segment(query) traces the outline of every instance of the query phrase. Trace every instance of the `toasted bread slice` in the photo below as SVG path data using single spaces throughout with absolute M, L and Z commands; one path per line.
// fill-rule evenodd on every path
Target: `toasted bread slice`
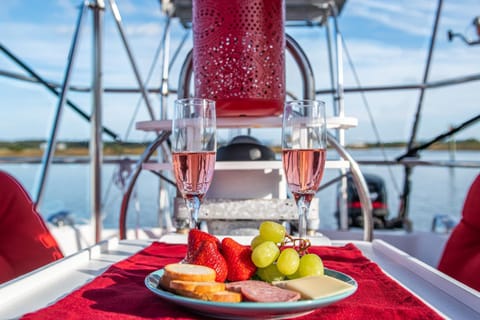
M 158 284 L 158 287 L 165 290 L 170 291 L 171 291 L 170 286 L 171 278 L 167 276 L 164 274 L 161 278 Z
M 215 281 L 216 276 L 216 272 L 211 268 L 204 266 L 189 264 L 183 264 L 177 263 L 175 264 L 169 264 L 164 267 L 164 276 L 172 280 L 196 281 L 199 282 L 211 281 Z
M 204 281 L 200 282 L 196 281 L 172 280 L 170 280 L 169 287 L 174 290 L 190 291 L 196 293 L 200 294 L 207 293 L 211 293 L 225 290 L 225 283 L 213 281 Z
M 242 296 L 240 293 L 229 291 L 224 290 L 215 292 L 197 293 L 193 291 L 181 290 L 178 289 L 174 292 L 180 295 L 191 298 L 209 301 L 220 302 L 224 302 L 237 303 L 242 301 Z
M 234 292 L 230 291 L 217 291 L 219 292 L 215 292 L 208 295 L 209 297 L 208 301 L 223 302 L 228 302 L 235 303 L 240 302 L 242 301 L 242 297 L 241 293 Z
M 185 290 L 177 289 L 176 290 L 170 289 L 171 290 L 175 293 L 182 296 L 191 298 L 204 300 L 208 300 L 205 294 L 201 294 L 190 291 Z

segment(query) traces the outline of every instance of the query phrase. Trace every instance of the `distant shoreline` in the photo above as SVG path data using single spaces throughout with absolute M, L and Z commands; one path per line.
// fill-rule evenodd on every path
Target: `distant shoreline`
M 45 141 L 32 140 L 30 141 L 0 142 L 0 157 L 6 158 L 15 157 L 42 157 L 45 147 Z M 149 143 L 140 143 L 132 142 L 126 143 L 108 142 L 104 142 L 104 156 L 141 155 Z M 88 141 L 81 141 L 79 142 L 58 142 L 55 152 L 55 156 L 59 157 L 66 156 L 75 156 L 80 157 L 89 155 Z M 445 151 L 449 150 L 468 151 L 480 151 L 480 141 L 473 139 L 457 141 L 453 144 L 447 142 L 435 143 L 425 150 L 434 151 Z M 377 144 L 367 143 L 363 144 L 347 145 L 347 150 L 360 150 L 377 149 L 381 147 L 388 149 L 395 148 L 401 148 L 406 149 L 406 144 L 402 142 L 393 142 L 391 143 L 385 143 L 381 146 Z M 280 152 L 280 146 L 272 146 L 271 148 L 276 152 Z

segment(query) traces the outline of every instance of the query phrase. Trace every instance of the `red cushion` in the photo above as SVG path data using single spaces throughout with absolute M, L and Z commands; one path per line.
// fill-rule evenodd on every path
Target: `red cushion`
M 456 226 L 448 240 L 438 267 L 439 270 L 475 289 L 480 291 L 480 278 L 479 274 L 480 270 L 480 175 L 478 175 L 470 188 L 465 201 L 460 223 Z
M 463 210 L 462 215 L 463 220 L 468 224 L 477 229 L 480 230 L 480 176 L 479 174 L 471 186 L 465 201 Z
M 56 241 L 51 234 L 45 224 L 41 216 L 36 211 L 30 198 L 25 190 L 20 183 L 7 173 L 0 171 L 0 283 L 7 281 L 63 257 L 63 255 Z

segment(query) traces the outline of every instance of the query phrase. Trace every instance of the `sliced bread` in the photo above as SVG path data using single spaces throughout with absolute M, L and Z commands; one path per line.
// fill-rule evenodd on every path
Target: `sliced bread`
M 175 280 L 171 280 L 169 284 L 170 288 L 174 290 L 178 290 L 194 292 L 199 294 L 206 293 L 211 293 L 225 290 L 225 283 L 212 281 L 193 281 Z
M 215 281 L 216 276 L 216 272 L 211 268 L 205 266 L 190 264 L 175 263 L 177 264 L 169 264 L 164 267 L 164 276 L 170 279 L 170 281 L 174 280 L 193 281 L 201 282 L 208 281 Z
M 224 302 L 237 303 L 242 301 L 242 296 L 240 293 L 229 291 L 224 290 L 224 291 L 211 292 L 201 293 L 197 293 L 192 291 L 182 290 L 175 290 L 175 293 L 182 296 L 197 299 L 209 301 L 220 302 Z
M 242 297 L 241 293 L 234 292 L 230 291 L 217 291 L 219 292 L 215 292 L 208 295 L 208 299 L 209 301 L 222 302 L 226 302 L 237 303 L 242 301 Z

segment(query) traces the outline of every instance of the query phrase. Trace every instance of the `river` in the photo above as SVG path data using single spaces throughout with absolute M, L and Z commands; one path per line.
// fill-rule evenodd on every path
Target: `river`
M 413 171 L 409 216 L 413 222 L 414 230 L 430 231 L 433 215 L 444 214 L 450 215 L 455 219 L 459 219 L 464 200 L 469 187 L 480 171 L 478 168 L 455 168 L 418 166 Z M 89 166 L 82 164 L 53 165 L 49 175 L 43 203 L 40 208 L 41 214 L 47 219 L 51 214 L 64 210 L 70 211 L 77 222 L 86 222 L 90 219 Z M 142 172 L 136 185 L 136 192 L 138 196 L 138 205 L 136 209 L 134 198 L 129 209 L 129 225 L 151 226 L 157 224 L 156 202 L 158 186 L 158 178 L 150 172 Z M 117 167 L 113 165 L 105 165 L 103 170 L 104 210 L 104 227 L 117 227 L 122 191 L 112 180 Z M 389 218 L 396 216 L 399 204 L 399 195 L 403 187 L 403 166 L 391 166 L 391 171 L 385 166 L 361 165 L 362 171 L 366 173 L 373 173 L 384 177 L 387 189 L 387 196 L 390 212 Z M 332 186 L 320 191 L 320 214 L 321 228 L 330 229 L 336 228 L 337 223 L 334 214 L 336 210 L 336 188 Z M 35 181 L 38 174 L 39 164 L 2 164 L 1 169 L 6 171 L 17 177 L 30 193 L 33 192 Z M 380 149 L 370 149 L 368 150 L 352 150 L 351 155 L 358 160 L 382 159 Z M 422 160 L 449 160 L 451 155 L 446 151 L 426 151 L 422 153 Z M 465 161 L 479 161 L 480 151 L 457 151 L 454 159 Z M 401 149 L 386 149 L 387 159 L 393 159 L 402 153 Z M 338 175 L 335 170 L 326 170 L 323 183 Z

